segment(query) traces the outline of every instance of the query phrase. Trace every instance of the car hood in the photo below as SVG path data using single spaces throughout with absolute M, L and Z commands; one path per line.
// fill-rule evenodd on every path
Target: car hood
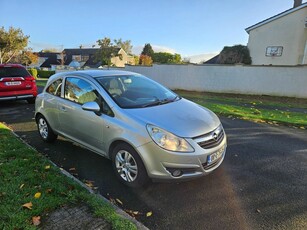
M 178 136 L 183 137 L 191 138 L 205 134 L 215 129 L 220 124 L 220 120 L 213 112 L 190 101 L 182 98 L 182 99 L 177 101 L 162 105 L 155 106 L 151 107 L 132 109 L 126 109 L 126 112 L 131 116 L 147 124 L 151 124 L 157 126 Z

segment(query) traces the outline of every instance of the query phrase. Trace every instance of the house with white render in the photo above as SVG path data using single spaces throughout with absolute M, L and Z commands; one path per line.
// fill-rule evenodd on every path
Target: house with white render
M 307 65 L 307 3 L 302 3 L 302 0 L 294 0 L 294 7 L 262 21 L 245 29 L 249 35 L 248 46 L 252 60 L 252 65 Z

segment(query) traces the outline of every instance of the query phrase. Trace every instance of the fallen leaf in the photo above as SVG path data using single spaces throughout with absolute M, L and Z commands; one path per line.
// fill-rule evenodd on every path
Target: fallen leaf
M 41 193 L 39 192 L 38 192 L 33 196 L 37 199 L 41 197 Z
M 33 216 L 32 218 L 32 222 L 34 226 L 37 226 L 41 223 L 40 220 L 41 217 L 39 216 Z
M 52 189 L 47 189 L 46 191 L 47 193 L 51 193 L 52 191 Z
M 300 126 L 300 129 L 304 129 L 306 128 L 302 126 L 301 128 Z
M 258 213 L 260 213 L 262 212 L 258 209 L 256 209 L 257 214 Z
M 146 213 L 146 217 L 148 217 L 152 216 L 152 212 L 151 211 Z
M 138 211 L 136 211 L 125 209 L 124 211 L 130 215 L 130 216 L 134 217 L 138 215 L 141 215 L 142 213 Z
M 21 189 L 24 187 L 24 184 L 23 184 L 18 188 Z
M 75 168 L 70 168 L 69 171 L 75 171 L 77 169 Z
M 120 199 L 116 198 L 116 200 L 119 204 L 123 205 L 122 201 Z
M 30 203 L 26 203 L 21 206 L 25 208 L 26 208 L 31 210 L 33 205 L 32 206 L 32 202 L 28 202 Z
M 94 181 L 85 180 L 85 185 L 86 185 L 91 188 L 95 187 L 94 186 L 93 182 L 94 184 Z
M 48 165 L 44 167 L 46 168 L 44 169 L 48 169 L 46 170 L 50 169 L 50 165 Z

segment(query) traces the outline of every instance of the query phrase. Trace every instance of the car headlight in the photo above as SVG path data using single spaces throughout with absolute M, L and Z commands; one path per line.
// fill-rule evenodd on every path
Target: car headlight
M 147 127 L 148 132 L 154 142 L 162 148 L 170 151 L 181 152 L 194 152 L 194 150 L 192 146 L 183 138 L 177 136 L 158 127 L 151 125 L 148 124 Z

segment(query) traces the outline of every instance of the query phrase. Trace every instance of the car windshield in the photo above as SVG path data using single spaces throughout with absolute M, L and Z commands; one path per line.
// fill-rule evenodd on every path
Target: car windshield
M 0 77 L 25 77 L 30 75 L 27 71 L 26 69 L 17 67 L 2 67 L 4 68 L 0 68 Z
M 178 95 L 168 89 L 157 83 L 145 77 L 141 76 L 127 75 L 129 76 L 109 76 L 97 78 L 97 80 L 112 97 L 115 102 L 122 108 L 138 108 L 156 106 L 163 104 L 170 103 L 181 99 Z

